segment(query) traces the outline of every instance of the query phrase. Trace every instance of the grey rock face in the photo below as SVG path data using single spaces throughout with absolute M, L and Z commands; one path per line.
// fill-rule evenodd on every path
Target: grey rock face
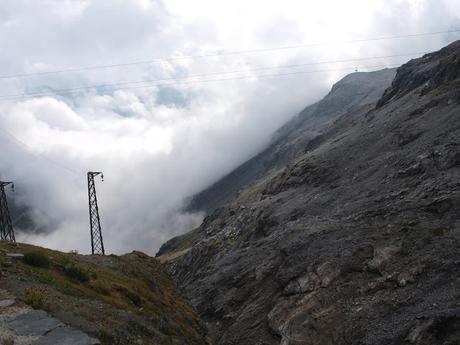
M 0 300 L 0 308 L 4 308 L 12 306 L 15 302 L 15 300 L 13 299 L 7 299 L 3 300 Z
M 8 323 L 9 327 L 18 335 L 23 336 L 32 336 L 43 335 L 58 327 L 63 326 L 63 325 L 59 320 L 49 317 L 45 311 L 37 310 L 32 310 L 28 312 L 17 317 Z
M 163 248 L 166 253 L 181 249 L 183 253 L 168 264 L 183 292 L 191 299 L 205 322 L 216 345 L 254 345 L 357 344 L 361 345 L 402 344 L 460 344 L 459 292 L 460 264 L 458 253 L 460 242 L 460 97 L 460 78 L 454 67 L 460 59 L 460 44 L 456 43 L 442 51 L 411 62 L 399 69 L 394 83 L 379 104 L 350 110 L 322 129 L 321 136 L 306 144 L 293 161 L 280 171 L 268 173 L 206 219 L 201 227 L 185 238 L 179 238 Z M 438 86 L 427 91 L 425 84 L 403 79 L 412 75 L 412 71 L 423 71 L 424 79 L 435 80 Z
M 90 337 L 84 333 L 78 330 L 72 328 L 66 327 L 60 327 L 48 333 L 32 344 L 35 345 L 58 345 L 97 345 L 101 343 L 98 340 Z
M 281 168 L 304 151 L 311 140 L 320 135 L 324 126 L 346 113 L 377 101 L 392 81 L 396 73 L 395 69 L 387 69 L 379 71 L 366 73 L 362 72 L 350 74 L 334 85 L 332 89 L 326 97 L 316 104 L 309 106 L 280 129 L 275 134 L 271 143 L 266 149 L 205 190 L 194 197 L 189 206 L 189 210 L 204 211 L 208 214 L 232 199 L 239 190 L 261 178 L 269 171 Z
M 0 299 L 0 344 L 45 345 L 100 345 L 99 340 L 90 337 L 81 331 L 65 325 L 57 319 L 52 317 L 42 310 L 33 310 L 28 306 L 17 304 L 13 296 L 5 290 L 0 290 L 0 297 L 5 299 Z
M 444 84 L 454 80 L 460 78 L 460 62 L 459 58 L 460 40 L 436 52 L 428 54 L 421 58 L 413 60 L 402 67 L 399 71 L 390 88 L 387 89 L 377 105 L 379 107 L 387 103 L 391 100 L 399 98 L 417 88 L 421 87 L 420 92 L 426 94 Z M 450 101 L 458 100 L 460 96 L 458 94 Z

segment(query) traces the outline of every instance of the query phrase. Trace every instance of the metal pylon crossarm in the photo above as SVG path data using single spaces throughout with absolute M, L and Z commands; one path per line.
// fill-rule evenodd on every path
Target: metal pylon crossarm
M 15 237 L 11 219 L 9 211 L 8 204 L 5 191 L 5 187 L 11 184 L 14 189 L 12 182 L 6 182 L 0 181 L 0 239 L 12 242 L 15 242 Z
M 90 227 L 91 239 L 91 244 L 92 254 L 105 255 L 100 219 L 98 207 L 96 191 L 94 178 L 100 174 L 103 180 L 103 172 L 87 172 L 88 186 L 89 210 Z

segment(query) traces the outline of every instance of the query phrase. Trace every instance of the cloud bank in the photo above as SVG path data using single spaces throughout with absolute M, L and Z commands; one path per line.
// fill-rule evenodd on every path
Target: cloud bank
M 422 52 L 436 49 L 460 37 L 455 33 L 414 38 L 325 45 L 299 49 L 284 49 L 214 56 L 220 53 L 324 42 L 336 42 L 377 37 L 460 28 L 460 7 L 457 0 L 381 1 L 286 1 L 245 1 L 219 2 L 208 0 L 193 1 L 105 0 L 19 0 L 0 3 L 0 45 L 4 48 L 0 58 L 0 75 L 33 74 L 28 76 L 0 79 L 0 176 L 16 182 L 15 202 L 26 208 L 40 231 L 18 231 L 19 240 L 64 250 L 76 249 L 83 253 L 89 252 L 86 170 L 99 170 L 105 173 L 105 182 L 96 181 L 105 244 L 108 251 L 119 253 L 136 249 L 154 253 L 164 241 L 199 224 L 203 215 L 181 212 L 186 199 L 204 188 L 256 153 L 268 143 L 272 133 L 299 110 L 323 96 L 333 83 L 356 67 L 363 70 L 400 64 L 411 57 L 384 58 L 277 69 L 272 67 L 323 61 L 346 60 Z M 150 63 L 49 74 L 45 73 L 79 66 L 116 65 L 128 62 L 156 60 Z M 207 74 L 181 82 L 174 80 L 147 84 L 135 83 L 106 87 L 100 85 L 185 77 Z M 1 96 L 43 92 L 41 97 L 5 98 Z M 265 76 L 285 72 L 294 74 L 274 78 Z M 57 93 L 63 89 L 73 89 L 66 93 Z M 320 73 L 295 73 L 324 70 Z M 213 55 L 206 57 L 183 57 Z

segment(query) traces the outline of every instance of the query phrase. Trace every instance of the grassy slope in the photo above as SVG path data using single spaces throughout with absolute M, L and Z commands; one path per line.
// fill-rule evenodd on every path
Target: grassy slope
M 0 285 L 23 299 L 25 291 L 30 288 L 38 287 L 46 289 L 46 300 L 44 308 L 56 317 L 97 337 L 105 344 L 156 344 L 205 344 L 204 333 L 195 310 L 188 302 L 176 292 L 174 283 L 158 261 L 140 252 L 135 252 L 122 256 L 85 256 L 76 254 L 59 252 L 24 244 L 12 244 L 0 241 Z M 45 268 L 34 267 L 24 263 L 22 259 L 11 259 L 6 256 L 7 252 L 14 253 L 40 252 L 50 259 L 50 266 Z M 69 267 L 77 267 L 89 281 L 69 275 Z

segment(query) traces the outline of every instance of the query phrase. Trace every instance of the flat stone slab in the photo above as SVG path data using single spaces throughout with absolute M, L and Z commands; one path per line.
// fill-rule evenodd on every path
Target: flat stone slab
M 31 344 L 33 345 L 100 345 L 99 340 L 90 337 L 86 334 L 78 330 L 68 327 L 60 327 L 53 330 L 44 336 L 40 338 L 36 341 Z
M 24 257 L 24 254 L 20 253 L 7 253 L 6 256 L 11 258 L 15 258 L 19 259 Z
M 39 310 L 33 310 L 23 314 L 8 322 L 8 327 L 16 334 L 20 336 L 40 336 L 46 333 L 51 331 L 56 328 L 65 325 L 58 320 L 50 317 L 49 317 L 45 311 Z
M 15 300 L 13 299 L 3 299 L 5 300 L 0 300 L 0 308 L 6 308 L 12 306 L 15 302 Z
M 13 299 L 16 297 L 12 295 L 12 294 L 5 290 L 1 289 L 0 290 L 0 299 Z

